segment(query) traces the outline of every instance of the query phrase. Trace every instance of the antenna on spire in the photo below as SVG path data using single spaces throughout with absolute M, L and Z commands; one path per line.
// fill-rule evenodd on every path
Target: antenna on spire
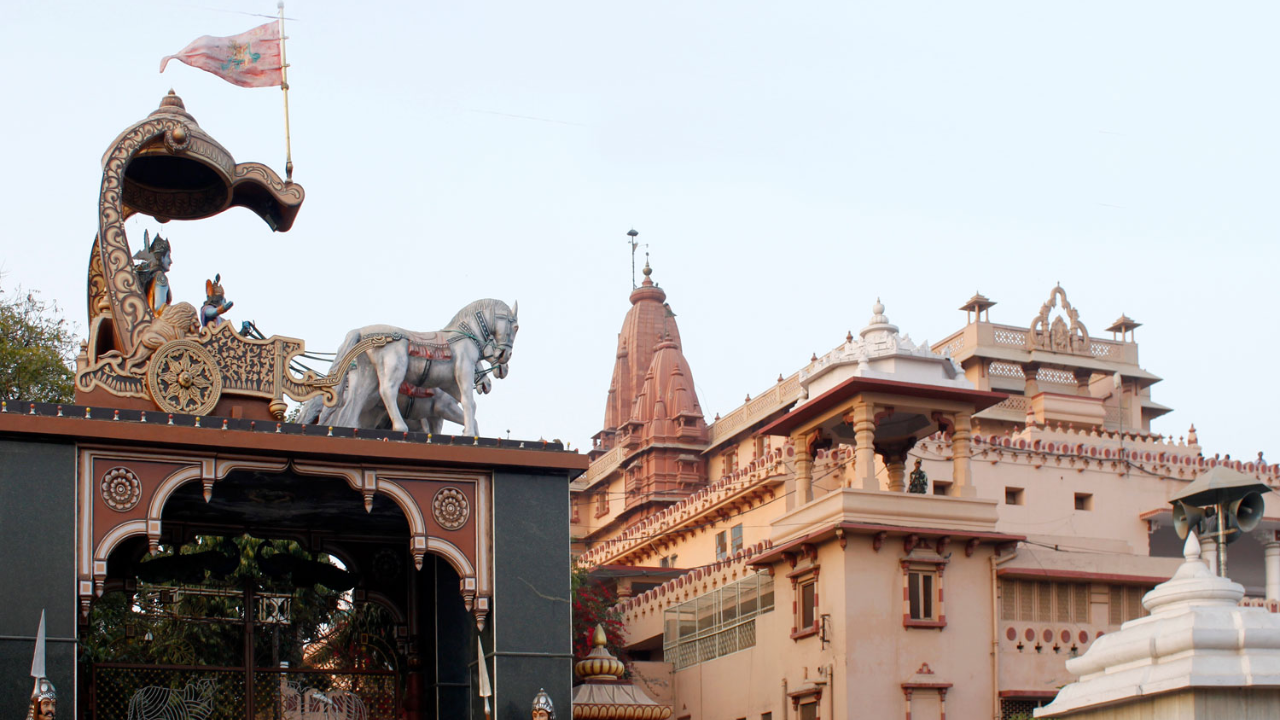
M 631 270 L 633 290 L 637 287 L 635 279 L 635 260 L 636 248 L 640 245 L 636 239 L 639 234 L 634 228 L 627 232 L 629 245 L 631 253 Z

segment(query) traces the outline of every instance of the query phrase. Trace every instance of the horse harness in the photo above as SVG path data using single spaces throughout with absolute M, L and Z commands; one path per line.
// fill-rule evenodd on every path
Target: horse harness
M 469 338 L 476 346 L 479 353 L 483 357 L 485 349 L 491 345 L 500 351 L 511 348 L 511 343 L 498 343 L 482 313 L 476 310 L 474 316 L 484 342 L 476 337 L 469 324 L 465 321 L 460 322 L 458 329 L 445 331 L 455 334 L 444 343 L 433 343 L 415 342 L 397 332 L 382 336 L 358 337 L 357 342 L 366 339 L 382 339 L 396 341 L 403 339 L 408 341 L 407 354 L 412 357 L 419 357 L 425 360 L 423 369 L 419 376 L 417 383 L 411 383 L 407 380 L 403 381 L 398 389 L 398 393 L 410 399 L 404 415 L 410 415 L 417 399 L 434 397 L 436 389 L 423 387 L 434 361 L 449 361 L 453 360 L 452 344 Z M 351 368 L 355 368 L 354 357 L 350 362 Z
M 481 311 L 477 310 L 473 314 L 480 331 L 480 338 L 476 337 L 470 325 L 465 320 L 460 322 L 458 329 L 452 331 L 472 340 L 482 357 L 486 348 L 492 345 L 500 352 L 504 350 L 511 350 L 512 342 L 498 343 Z M 450 338 L 449 342 L 454 342 L 456 338 Z
M 433 343 L 417 343 L 409 340 L 408 347 L 408 356 L 425 358 L 424 368 L 419 376 L 417 383 L 413 384 L 406 380 L 402 382 L 399 388 L 399 393 L 409 398 L 408 404 L 405 415 L 411 414 L 416 399 L 434 397 L 435 389 L 422 387 L 426 380 L 434 360 L 448 361 L 452 360 L 453 356 L 451 348 L 448 343 L 439 344 Z

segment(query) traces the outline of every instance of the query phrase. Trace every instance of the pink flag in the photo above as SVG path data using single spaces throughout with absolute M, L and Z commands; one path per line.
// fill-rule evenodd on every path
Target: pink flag
M 168 60 L 175 59 L 196 68 L 212 73 L 233 84 L 243 87 L 269 87 L 282 85 L 282 54 L 279 24 L 273 21 L 232 37 L 201 36 L 177 54 L 162 59 L 160 71 L 163 72 Z

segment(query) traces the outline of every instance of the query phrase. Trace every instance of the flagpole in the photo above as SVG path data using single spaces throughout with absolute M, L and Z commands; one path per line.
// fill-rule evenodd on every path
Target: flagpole
M 288 64 L 286 59 L 284 21 L 284 0 L 278 0 L 280 45 L 281 59 L 281 84 L 284 106 L 284 116 L 286 136 L 286 182 L 292 182 L 293 163 L 291 157 L 291 145 L 289 115 L 288 95 L 289 85 L 287 78 L 287 70 Z

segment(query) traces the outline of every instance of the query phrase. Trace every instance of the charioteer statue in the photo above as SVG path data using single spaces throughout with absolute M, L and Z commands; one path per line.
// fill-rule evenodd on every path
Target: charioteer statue
M 211 280 L 206 280 L 206 301 L 201 308 L 201 327 L 216 326 L 226 321 L 220 317 L 232 307 L 234 303 L 226 300 L 224 290 L 220 282 L 220 274 L 215 274 L 215 278 Z

